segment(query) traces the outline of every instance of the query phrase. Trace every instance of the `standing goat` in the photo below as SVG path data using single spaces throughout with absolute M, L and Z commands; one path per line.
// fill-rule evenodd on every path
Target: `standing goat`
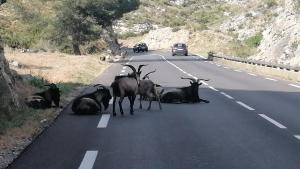
M 150 110 L 153 99 L 157 100 L 159 105 L 160 110 L 162 109 L 160 101 L 159 95 L 156 89 L 156 84 L 152 81 L 150 79 L 148 75 L 157 71 L 155 70 L 148 73 L 140 80 L 139 89 L 138 94 L 139 92 L 140 98 L 140 109 L 142 109 L 142 105 L 141 101 L 144 100 L 149 99 L 149 105 L 147 109 L 148 110 Z M 149 80 L 145 80 L 147 77 Z
M 181 77 L 181 79 L 186 79 L 190 80 L 190 82 L 191 86 L 178 88 L 170 90 L 162 94 L 161 101 L 164 103 L 197 103 L 202 102 L 209 103 L 209 101 L 204 99 L 199 98 L 198 92 L 199 86 L 203 83 L 198 83 L 201 81 L 199 80 L 209 81 L 204 79 L 198 79 L 196 80 L 192 78 L 185 78 Z
M 116 116 L 115 107 L 116 98 L 119 97 L 120 97 L 119 102 L 119 106 L 121 114 L 122 115 L 124 114 L 122 106 L 122 103 L 124 99 L 124 97 L 128 97 L 130 102 L 130 114 L 133 115 L 133 107 L 136 96 L 138 93 L 138 89 L 140 81 L 141 68 L 147 65 L 139 65 L 137 72 L 135 68 L 135 67 L 131 65 L 130 65 L 127 64 L 122 66 L 126 66 L 132 69 L 133 72 L 127 76 L 116 76 L 114 81 L 112 82 L 111 86 L 113 90 L 113 116 Z
M 52 104 L 53 101 L 56 107 L 59 107 L 60 99 L 60 91 L 58 87 L 54 84 L 53 83 L 51 84 L 44 85 L 49 87 L 48 89 L 42 92 L 36 93 L 30 96 L 25 99 L 25 103 L 30 107 L 38 109 L 39 108 L 51 108 Z
M 109 101 L 112 97 L 110 93 L 109 89 L 104 86 L 100 84 L 96 84 L 98 85 L 94 85 L 94 87 L 98 86 L 97 87 L 96 91 L 81 96 L 76 98 L 73 102 L 72 107 L 73 112 L 76 114 L 86 114 L 101 113 L 102 109 L 102 103 L 105 111 L 107 109 L 109 105 Z

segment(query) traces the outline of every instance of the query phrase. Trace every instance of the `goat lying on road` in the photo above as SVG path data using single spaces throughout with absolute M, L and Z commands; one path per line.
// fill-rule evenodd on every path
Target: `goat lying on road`
M 190 78 L 183 78 L 183 77 L 180 79 L 186 79 L 190 80 L 190 82 L 191 86 L 178 88 L 167 91 L 161 95 L 161 102 L 166 103 L 197 103 L 202 102 L 209 103 L 209 101 L 204 99 L 199 98 L 198 92 L 199 86 L 203 83 L 199 83 L 200 81 L 201 80 L 207 81 L 209 80 L 202 79 L 197 79 L 197 80 Z
M 51 108 L 52 104 L 53 101 L 56 107 L 59 107 L 60 99 L 60 91 L 58 87 L 54 84 L 53 83 L 51 84 L 44 85 L 49 87 L 48 89 L 42 92 L 36 93 L 26 98 L 25 99 L 25 103 L 30 107 L 37 109 L 42 108 L 42 109 L 47 108 Z
M 102 103 L 105 111 L 107 109 L 109 105 L 109 101 L 112 97 L 110 93 L 109 89 L 100 84 L 98 84 L 93 87 L 97 87 L 96 91 L 81 96 L 76 98 L 73 102 L 72 107 L 73 112 L 76 114 L 90 114 L 101 113 L 102 111 Z
M 119 97 L 120 97 L 119 102 L 119 106 L 121 114 L 122 115 L 124 114 L 122 106 L 122 103 L 124 99 L 124 97 L 128 97 L 130 102 L 130 114 L 133 115 L 133 107 L 136 96 L 138 93 L 138 88 L 140 81 L 141 68 L 147 65 L 139 65 L 138 71 L 131 65 L 130 65 L 127 64 L 122 66 L 126 66 L 132 69 L 133 71 L 132 73 L 127 76 L 116 76 L 114 81 L 113 81 L 111 85 L 113 92 L 113 116 L 116 116 L 115 107 L 116 98 Z

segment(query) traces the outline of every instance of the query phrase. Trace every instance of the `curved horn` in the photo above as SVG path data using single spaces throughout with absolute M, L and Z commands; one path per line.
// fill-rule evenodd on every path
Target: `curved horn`
M 137 72 L 134 66 L 126 64 L 122 64 L 120 65 L 126 66 L 132 69 L 134 71 L 132 72 Z
M 209 81 L 209 79 L 197 79 L 197 82 L 200 82 L 201 80 L 204 81 Z
M 147 64 L 145 65 L 141 64 L 143 65 L 139 65 L 138 70 L 139 73 L 140 71 L 143 66 L 147 66 Z
M 57 88 L 57 86 L 53 83 L 49 84 L 45 84 L 44 86 L 49 86 L 51 88 Z
M 100 86 L 101 87 L 105 87 L 101 84 L 96 84 L 92 87 Z
M 186 79 L 190 80 L 195 83 L 196 81 L 196 79 L 192 78 L 187 78 L 181 77 L 181 79 Z
M 152 73 L 156 72 L 156 68 L 155 70 L 148 73 L 142 78 L 143 80 L 147 78 L 148 77 L 149 79 L 148 75 Z

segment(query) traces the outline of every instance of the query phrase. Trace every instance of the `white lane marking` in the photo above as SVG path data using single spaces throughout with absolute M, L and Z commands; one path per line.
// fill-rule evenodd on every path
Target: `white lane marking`
M 229 69 L 229 67 L 224 67 L 225 69 Z
M 298 139 L 299 141 L 300 139 L 300 135 L 294 135 L 294 137 Z
M 204 84 L 204 85 L 208 85 L 209 84 L 201 80 L 200 82 Z
M 222 65 L 216 64 L 216 66 L 220 67 Z
M 192 75 L 188 73 L 187 74 L 187 75 L 192 77 L 194 75 Z
M 220 91 L 211 86 L 209 86 L 209 88 L 215 91 Z
M 269 117 L 264 114 L 259 114 L 259 116 L 260 116 L 273 124 L 282 129 L 285 129 L 288 128 L 278 122 Z
M 264 78 L 271 81 L 277 81 L 277 80 L 270 78 Z
M 125 75 L 121 73 L 122 74 L 118 74 L 121 76 Z
M 98 154 L 98 151 L 87 151 L 79 167 L 79 169 L 92 169 L 93 167 Z
M 298 85 L 293 84 L 289 84 L 289 86 L 296 87 L 296 88 L 300 88 L 300 86 Z
M 251 73 L 247 73 L 252 76 L 256 76 L 258 75 Z
M 124 66 L 123 69 L 127 69 L 128 68 Z
M 221 94 L 228 98 L 233 100 L 234 98 L 231 96 L 223 92 L 221 92 Z
M 254 111 L 255 109 L 240 101 L 236 101 L 238 104 L 251 111 Z
M 121 70 L 122 73 L 125 73 L 127 71 L 125 70 Z
M 209 61 L 204 61 L 206 63 Z
M 109 118 L 110 120 L 110 115 L 108 114 L 103 114 L 98 124 L 97 128 L 106 128 L 108 124 Z
M 237 72 L 243 72 L 240 70 L 233 70 Z

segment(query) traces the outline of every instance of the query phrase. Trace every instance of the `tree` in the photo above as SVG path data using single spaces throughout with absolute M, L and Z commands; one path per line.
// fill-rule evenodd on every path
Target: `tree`
M 83 1 L 73 0 L 64 0 L 61 4 L 57 6 L 57 18 L 54 24 L 54 32 L 56 33 L 55 38 L 55 42 L 60 45 L 65 45 L 69 43 L 72 45 L 74 55 L 81 55 L 80 46 L 84 44 L 89 41 L 95 40 L 95 39 L 99 38 L 101 30 L 99 26 L 97 25 L 95 20 L 91 17 L 87 15 L 82 14 L 80 9 L 85 7 L 86 1 L 82 0 Z
M 115 34 L 113 30 L 112 25 L 114 21 L 121 18 L 124 14 L 132 11 L 137 9 L 139 7 L 140 1 L 138 0 L 87 0 L 87 2 L 84 8 L 80 8 L 81 13 L 85 16 L 89 16 L 93 18 L 97 23 L 99 25 L 103 28 L 101 33 L 103 38 L 108 44 L 114 55 L 115 54 L 119 52 L 119 45 Z
M 19 107 L 19 103 L 18 99 L 17 94 L 15 91 L 15 82 L 11 72 L 7 61 L 4 55 L 4 50 L 1 35 L 0 38 L 0 115 L 1 117 L 3 113 L 7 115 L 8 115 L 8 113 L 14 109 Z M 0 2 L 0 7 L 3 3 L 7 2 L 2 0 Z

